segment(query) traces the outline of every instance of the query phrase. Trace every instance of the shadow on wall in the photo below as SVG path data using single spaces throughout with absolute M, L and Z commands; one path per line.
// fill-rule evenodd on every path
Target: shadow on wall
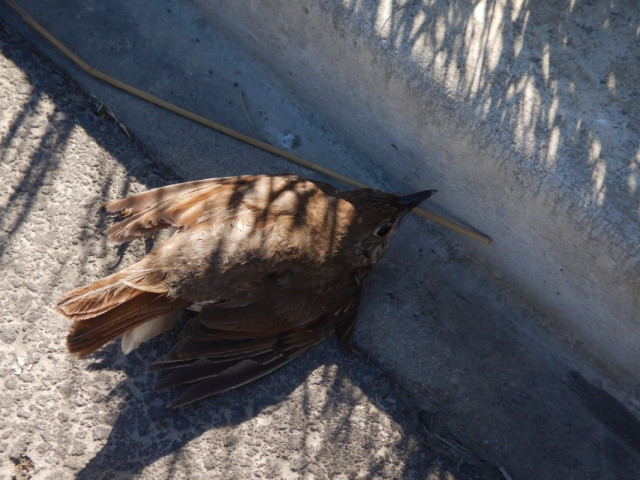
M 612 231 L 592 232 L 615 241 L 617 237 L 629 240 L 637 237 L 640 193 L 640 111 L 636 108 L 640 81 L 640 8 L 636 5 L 617 5 L 609 1 L 575 2 L 560 6 L 551 2 L 532 2 L 525 0 L 483 1 L 462 4 L 451 2 L 362 2 L 345 0 L 338 9 L 328 10 L 337 24 L 345 19 L 365 26 L 380 53 L 391 52 L 384 59 L 409 58 L 419 75 L 427 77 L 474 115 L 471 121 L 523 155 L 518 159 L 509 158 L 511 169 L 536 171 L 535 180 L 519 180 L 537 183 L 523 185 L 532 192 L 566 191 L 570 201 L 560 208 L 601 209 L 614 215 Z M 606 211 L 608 200 L 616 203 L 617 213 Z M 623 265 L 628 270 L 635 265 Z
M 444 86 L 449 95 L 463 101 L 482 121 L 491 121 L 498 129 L 509 133 L 509 137 L 527 156 L 535 158 L 541 171 L 550 174 L 561 168 L 563 148 L 587 147 L 586 165 L 591 166 L 590 185 L 583 192 L 583 201 L 600 205 L 605 200 L 607 175 L 618 174 L 619 168 L 607 168 L 607 162 L 625 162 L 624 185 L 629 194 L 636 194 L 640 174 L 637 170 L 640 154 L 636 137 L 629 137 L 631 145 L 606 144 L 614 127 L 637 129 L 640 124 L 640 114 L 634 106 L 634 88 L 640 81 L 640 62 L 634 54 L 640 38 L 640 11 L 616 11 L 606 2 L 592 2 L 598 5 L 576 5 L 573 1 L 566 9 L 550 8 L 543 2 L 530 3 L 525 1 L 495 2 L 481 1 L 464 10 L 452 8 L 445 12 L 435 6 L 437 2 L 409 2 L 397 7 L 380 3 L 376 9 L 361 7 L 361 2 L 345 2 L 348 16 L 364 17 L 374 31 L 381 47 L 406 54 L 427 74 Z M 581 118 L 569 118 L 571 110 L 582 112 Z M 538 31 L 529 35 L 532 23 Z M 613 51 L 603 50 L 602 45 L 608 45 Z

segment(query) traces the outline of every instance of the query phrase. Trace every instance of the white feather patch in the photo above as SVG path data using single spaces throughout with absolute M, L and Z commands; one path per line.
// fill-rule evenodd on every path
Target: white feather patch
M 128 354 L 139 346 L 143 342 L 156 336 L 171 327 L 180 316 L 180 312 L 173 312 L 159 317 L 144 323 L 135 328 L 125 332 L 122 338 L 121 345 L 122 350 L 125 355 Z

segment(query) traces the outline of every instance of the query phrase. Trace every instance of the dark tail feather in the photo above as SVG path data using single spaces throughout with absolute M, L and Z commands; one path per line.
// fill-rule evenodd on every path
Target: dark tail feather
M 328 333 L 320 329 L 310 330 L 292 331 L 258 340 L 250 340 L 246 342 L 217 340 L 202 343 L 210 348 L 200 352 L 200 359 L 187 363 L 183 363 L 187 352 L 173 352 L 178 354 L 171 358 L 161 359 L 157 369 L 171 369 L 168 375 L 157 384 L 156 389 L 185 385 L 189 386 L 176 400 L 172 406 L 176 408 L 192 403 L 213 395 L 244 385 L 260 378 L 283 366 L 309 350 L 326 337 Z M 271 348 L 263 348 L 270 344 Z M 193 347 L 189 344 L 184 344 L 188 347 Z
M 264 376 L 283 366 L 307 350 L 296 352 L 296 355 L 278 357 L 269 362 L 262 363 L 252 359 L 243 360 L 225 369 L 221 372 L 197 381 L 183 392 L 172 404 L 172 408 L 178 408 L 216 394 L 247 384 Z

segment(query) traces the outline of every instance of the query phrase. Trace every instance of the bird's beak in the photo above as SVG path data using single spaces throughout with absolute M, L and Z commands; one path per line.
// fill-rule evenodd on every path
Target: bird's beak
M 400 197 L 400 202 L 408 211 L 416 207 L 423 201 L 427 199 L 437 192 L 437 190 L 427 190 L 407 195 Z

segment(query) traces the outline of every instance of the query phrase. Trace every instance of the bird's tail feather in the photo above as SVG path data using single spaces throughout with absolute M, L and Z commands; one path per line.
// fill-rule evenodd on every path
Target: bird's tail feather
M 160 283 L 152 281 L 150 273 L 140 269 L 134 266 L 83 287 L 78 288 L 66 293 L 59 301 L 55 310 L 74 321 L 67 338 L 67 347 L 71 353 L 81 358 L 88 355 L 108 342 L 146 322 L 173 313 L 185 307 L 185 302 L 171 299 L 166 295 L 167 288 Z

